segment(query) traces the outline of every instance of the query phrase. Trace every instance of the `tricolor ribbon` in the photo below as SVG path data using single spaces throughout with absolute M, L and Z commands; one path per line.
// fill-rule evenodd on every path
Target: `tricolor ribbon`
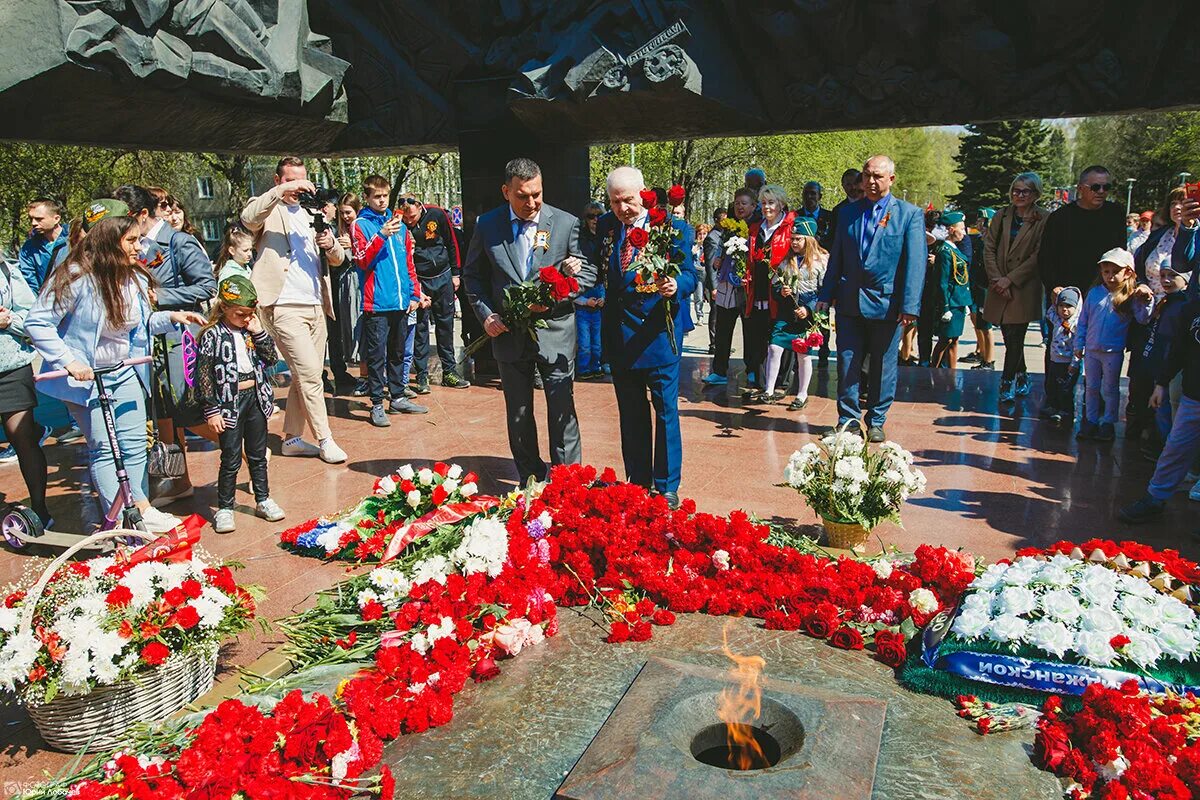
M 393 559 L 409 545 L 418 539 L 444 525 L 452 524 L 492 507 L 498 502 L 497 498 L 483 496 L 467 502 L 443 505 L 397 530 L 381 559 L 381 563 L 385 563 Z

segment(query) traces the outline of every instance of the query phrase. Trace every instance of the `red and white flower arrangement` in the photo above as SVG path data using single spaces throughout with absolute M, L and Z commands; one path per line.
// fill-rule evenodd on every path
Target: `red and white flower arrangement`
M 10 692 L 29 705 L 49 702 L 59 695 L 87 694 L 95 687 L 117 684 L 141 671 L 159 666 L 171 658 L 197 650 L 214 650 L 222 641 L 248 628 L 255 615 L 257 587 L 243 587 L 236 584 L 229 566 L 211 563 L 196 555 L 181 560 L 153 559 L 130 565 L 106 556 L 65 565 L 52 577 L 33 609 L 28 630 L 21 623 L 29 611 L 25 589 L 10 592 L 0 607 L 0 692 Z

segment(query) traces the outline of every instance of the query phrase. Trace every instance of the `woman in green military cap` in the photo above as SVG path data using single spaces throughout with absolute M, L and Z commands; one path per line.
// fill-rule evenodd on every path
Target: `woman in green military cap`
M 938 281 L 936 298 L 938 303 L 938 320 L 935 330 L 938 340 L 932 356 L 932 366 L 955 369 L 957 365 L 957 343 L 964 330 L 966 315 L 971 304 L 970 279 L 970 259 L 958 246 L 966 236 L 965 215 L 959 211 L 945 211 L 938 222 L 946 229 L 945 238 L 934 245 L 935 271 Z

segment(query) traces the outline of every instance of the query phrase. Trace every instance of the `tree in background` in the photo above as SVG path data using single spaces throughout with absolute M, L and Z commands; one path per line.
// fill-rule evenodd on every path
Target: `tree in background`
M 1200 173 L 1200 112 L 1166 112 L 1123 116 L 1093 117 L 1080 120 L 1076 125 L 1073 164 L 1075 172 L 1091 164 L 1102 164 L 1112 171 L 1115 182 L 1121 191 L 1114 191 L 1114 197 L 1124 201 L 1125 180 L 1130 177 L 1138 179 L 1133 188 L 1133 208 L 1152 209 L 1157 207 L 1169 189 L 1178 183 L 1178 175 L 1183 172 L 1191 172 L 1193 182 Z
M 1061 163 L 1055 165 L 1051 144 L 1052 131 L 1049 125 L 1039 120 L 968 124 L 955 160 L 962 177 L 960 187 L 952 199 L 958 208 L 971 210 L 987 206 L 999 207 L 1007 203 L 1007 190 L 1015 176 L 1026 171 L 1038 172 L 1047 186 L 1053 186 L 1046 175 L 1049 169 L 1061 168 Z

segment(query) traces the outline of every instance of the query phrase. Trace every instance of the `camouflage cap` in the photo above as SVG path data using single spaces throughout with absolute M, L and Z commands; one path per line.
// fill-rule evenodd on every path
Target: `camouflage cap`
M 251 281 L 240 275 L 233 275 L 221 281 L 218 291 L 218 298 L 223 302 L 229 305 L 254 308 L 258 305 L 257 293 Z
M 106 198 L 96 200 L 90 203 L 83 213 L 81 222 L 84 230 L 89 230 L 103 219 L 111 217 L 115 218 L 128 216 L 129 208 L 125 203 L 119 200 Z

